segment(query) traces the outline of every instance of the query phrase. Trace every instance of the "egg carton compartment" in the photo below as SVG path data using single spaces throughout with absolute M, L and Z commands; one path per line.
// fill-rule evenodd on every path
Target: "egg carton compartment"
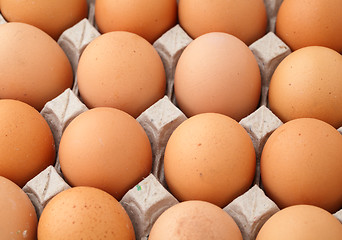
M 177 199 L 168 191 L 163 170 L 163 160 L 166 144 L 173 131 L 187 118 L 178 107 L 173 91 L 174 74 L 177 62 L 184 49 L 192 40 L 179 25 L 176 25 L 157 40 L 153 45 L 158 52 L 163 62 L 167 78 L 167 85 L 165 96 L 141 114 L 137 119 L 148 136 L 151 144 L 153 156 L 153 162 L 151 174 L 126 193 L 120 202 L 130 217 L 134 227 L 137 239 L 147 239 L 151 228 L 156 219 L 168 208 L 178 203 Z M 259 108 L 239 122 L 246 130 L 251 138 L 255 149 L 257 164 L 255 178 L 250 189 L 223 208 L 233 218 L 240 228 L 244 240 L 251 240 L 255 238 L 262 225 L 275 213 L 279 210 L 278 206 L 269 198 L 264 193 L 260 176 L 260 158 L 263 147 L 271 133 L 283 123 L 273 114 L 267 105 L 267 95 L 270 79 L 276 67 L 292 51 L 274 34 L 276 15 L 282 0 L 264 0 L 268 16 L 268 33 L 263 37 L 249 46 L 258 62 L 262 81 L 262 89 Z M 82 103 L 77 86 L 77 79 L 75 79 L 72 89 L 67 89 L 57 97 L 46 104 L 41 113 L 48 123 L 53 133 L 57 151 L 63 131 L 74 118 L 89 109 Z M 86 46 L 100 34 L 97 29 L 94 17 L 94 0 L 88 0 L 89 8 L 89 16 L 64 32 L 57 42 L 63 49 L 71 62 L 74 73 L 76 73 L 79 58 Z M 26 184 L 23 188 L 33 203 L 39 216 L 50 199 L 60 192 L 70 188 L 63 178 L 57 155 L 56 164 L 47 168 Z M 342 223 L 342 209 L 334 214 Z M 0 24 L 7 23 L 0 13 Z M 342 133 L 342 128 L 337 129 Z

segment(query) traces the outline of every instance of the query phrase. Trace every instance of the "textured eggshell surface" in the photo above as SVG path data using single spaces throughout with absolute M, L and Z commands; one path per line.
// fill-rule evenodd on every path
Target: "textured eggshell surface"
M 83 239 L 85 240 L 92 239 L 96 240 L 105 239 L 135 240 L 135 236 L 132 224 L 127 214 L 124 209 L 116 199 L 104 191 L 95 188 L 87 187 L 76 187 L 64 191 L 53 197 L 44 209 L 39 221 L 38 228 L 38 240 L 58 240 L 63 239 L 76 240 Z
M 56 152 L 55 151 L 55 145 L 52 133 L 47 123 L 37 110 L 27 104 L 17 100 L 5 99 L 1 99 L 0 104 L 0 175 L 9 179 L 21 187 L 22 187 L 31 179 L 47 167 L 54 164 Z
M 254 111 L 258 105 L 260 96 L 261 80 L 259 68 L 256 60 L 251 50 L 239 39 L 229 34 L 225 33 L 214 32 L 203 35 L 192 41 L 185 49 L 180 57 L 176 67 L 174 84 L 176 100 L 180 109 L 189 117 L 199 113 L 211 112 L 215 112 L 227 115 L 239 121 Z
M 136 118 L 145 110 L 164 96 L 166 85 L 166 79 L 165 72 L 162 61 L 157 52 L 150 43 L 138 35 L 123 31 L 116 31 L 101 35 L 90 43 L 86 48 L 81 56 L 78 67 L 77 73 L 78 85 L 81 97 L 84 102 L 89 108 L 98 107 L 112 107 L 120 109 L 130 114 Z
M 244 42 L 248 45 L 252 44 L 255 41 L 260 38 L 266 33 L 267 21 L 267 15 L 265 6 L 263 0 L 255 0 L 251 1 L 247 0 L 223 0 L 209 1 L 187 0 L 179 0 L 179 22 L 182 27 L 192 38 L 196 38 L 206 33 L 213 32 L 223 32 L 234 35 Z
M 7 98 L 20 100 L 29 104 L 34 107 L 39 111 L 43 108 L 46 103 L 59 95 L 66 89 L 72 87 L 73 81 L 73 74 L 70 62 L 60 46 L 48 35 L 41 30 L 28 24 L 22 23 L 13 22 L 0 25 L 0 98 Z
M 148 137 L 139 123 L 130 115 L 120 110 L 106 107 L 92 109 L 81 114 L 70 123 L 64 132 L 61 139 L 59 150 L 59 158 L 62 172 L 68 183 L 73 186 L 89 186 L 96 187 L 108 192 L 118 200 L 131 188 L 138 183 L 151 172 L 152 162 L 152 155 L 151 146 Z
M 342 108 L 342 56 L 337 52 L 329 48 L 317 46 L 311 46 L 302 48 L 288 55 L 277 67 L 271 79 L 268 98 L 270 109 L 284 122 L 294 119 L 304 117 L 310 117 L 322 120 L 338 128 L 342 126 L 342 111 L 337 110 Z
M 100 32 L 104 33 L 114 31 L 126 31 L 135 33 L 144 38 L 151 43 L 155 41 L 169 29 L 176 25 L 177 19 L 177 0 L 147 0 L 143 1 L 137 0 L 130 1 L 122 0 L 97 0 L 95 3 L 95 16 L 96 22 L 99 28 Z
M 302 118 L 294 120 L 288 122 L 276 129 L 267 141 L 264 147 L 261 158 L 261 178 L 266 194 L 281 208 L 299 204 L 309 204 L 318 206 L 333 213 L 342 208 L 342 193 L 341 189 L 342 181 L 342 135 L 330 125 L 320 120 L 309 118 Z
M 149 240 L 157 240 L 161 239 L 166 240 L 174 240 L 189 239 L 198 240 L 202 239 L 221 240 L 242 240 L 242 236 L 238 227 L 232 218 L 222 209 L 210 203 L 202 201 L 187 201 L 175 205 L 166 210 L 156 221 L 152 228 L 149 236 Z
M 191 200 L 204 200 L 215 204 L 221 207 L 225 206 L 235 198 L 247 191 L 253 180 L 256 164 L 255 151 L 251 140 L 245 129 L 234 120 L 224 115 L 215 113 L 204 113 L 191 117 L 178 126 L 172 134 L 166 146 L 164 160 L 164 167 L 166 182 L 172 194 L 180 201 Z
M 0 233 L 1 239 L 26 240 L 36 240 L 37 232 L 37 217 L 35 209 L 30 200 L 23 190 L 13 182 L 6 178 L 0 175 Z
M 341 53 L 342 51 L 342 19 L 341 15 L 342 9 L 342 2 L 339 0 L 313 0 L 307 1 L 287 0 L 282 2 L 278 12 L 276 24 L 276 34 L 293 50 L 308 46 L 323 46 L 331 48 Z
M 71 27 L 88 16 L 88 6 L 86 0 L 51 0 L 47 1 L 43 0 L 37 0 L 31 1 L 27 0 L 21 1 L 5 0 L 1 0 L 1 13 L 8 22 L 21 22 L 36 26 L 48 34 L 53 38 L 57 40 L 62 33 L 67 29 Z
M 275 240 L 273 239 L 282 240 L 292 239 L 311 240 L 319 240 L 323 239 L 336 240 L 340 240 L 342 236 L 342 224 L 330 213 L 318 207 L 310 205 L 298 205 L 286 208 L 276 213 L 270 218 L 265 223 L 257 236 L 256 240 Z

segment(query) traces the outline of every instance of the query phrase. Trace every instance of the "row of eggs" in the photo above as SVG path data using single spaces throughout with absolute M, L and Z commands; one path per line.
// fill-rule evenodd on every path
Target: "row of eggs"
M 330 91 L 336 87 L 329 87 L 329 89 L 324 92 L 327 92 L 328 90 L 328 94 L 331 95 L 333 94 L 334 98 L 336 98 L 336 94 Z M 204 63 L 204 66 L 201 66 L 201 65 L 195 68 L 195 72 L 203 69 L 209 63 Z M 207 56 L 206 55 L 204 56 L 199 56 L 201 57 L 196 56 L 194 61 L 197 60 L 203 61 L 204 58 L 205 60 Z M 240 42 L 235 38 L 232 38 L 231 35 L 229 41 L 234 41 L 237 43 L 235 44 L 239 44 L 242 46 Z M 335 59 L 339 59 L 335 53 L 334 52 L 333 56 L 337 58 L 332 58 L 333 60 L 331 61 L 336 62 L 338 61 Z M 108 52 L 110 52 L 110 47 L 109 49 L 106 45 L 104 53 L 99 56 L 103 56 L 105 53 L 106 50 Z M 191 98 L 193 98 L 193 94 L 191 93 L 187 93 L 187 92 L 183 95 L 190 95 Z M 323 49 L 322 47 L 322 52 L 325 51 L 326 53 L 327 56 L 328 54 L 328 49 Z M 241 70 L 241 71 L 234 72 L 237 74 L 243 72 L 245 72 L 245 70 Z M 332 115 L 330 114 L 323 114 L 321 115 L 330 117 Z M 227 38 L 227 35 L 222 35 L 221 33 L 223 39 L 226 38 Z M 287 67 L 291 68 L 293 67 L 292 63 Z M 215 38 L 221 34 L 217 34 L 217 36 L 212 35 L 210 36 L 215 36 L 212 38 Z M 206 39 L 202 41 L 207 41 L 208 39 L 210 37 L 207 37 L 207 39 L 203 38 L 200 39 L 204 39 Z M 211 42 L 209 45 L 214 46 L 216 45 Z M 316 90 L 319 88 L 320 91 L 322 87 L 321 85 L 320 85 Z M 203 103 L 199 103 L 200 107 L 203 106 Z M 120 43 L 126 43 L 123 39 Z M 200 45 L 198 48 L 202 49 L 203 46 Z M 96 61 L 100 59 L 95 57 L 94 58 Z M 206 85 L 205 87 L 207 91 L 208 91 L 208 87 Z M 285 99 L 288 99 L 289 97 L 285 95 Z M 207 100 L 209 98 L 201 98 L 202 100 L 205 99 Z M 302 59 L 296 61 L 301 62 L 302 62 Z M 196 76 L 196 80 L 197 79 L 201 76 Z M 293 101 L 296 103 L 299 101 L 297 100 Z M 325 107 L 321 107 L 322 109 L 326 109 Z M 312 57 L 308 56 L 310 57 L 306 57 L 311 59 Z M 323 59 L 320 57 L 318 57 L 318 59 Z M 227 59 L 222 59 L 225 61 L 227 61 Z M 237 117 L 237 119 L 241 118 L 242 117 Z M 215 105 L 216 107 L 216 103 L 211 105 Z M 254 106 L 254 109 L 250 111 L 252 111 L 256 108 Z M 199 52 L 196 50 L 197 51 L 193 50 L 195 52 Z M 86 70 L 89 68 L 85 67 Z M 16 68 L 16 72 L 18 69 L 19 68 Z M 3 0 L 2 0 L 2 2 L 6 2 Z M 127 33 L 122 33 L 123 35 Z M 133 50 L 133 53 L 137 53 L 135 52 Z M 218 65 L 216 64 L 218 63 L 214 64 L 212 65 Z M 88 76 L 88 74 L 84 74 L 87 76 Z M 251 94 L 247 94 L 245 95 L 249 95 Z M 188 114 L 189 116 L 192 114 Z M 133 37 L 137 38 L 136 36 Z M 194 106 L 193 104 L 190 105 Z M 33 55 L 32 52 L 31 55 Z M 94 86 L 90 87 L 93 88 L 93 87 Z M 293 99 L 292 98 L 292 97 L 289 98 Z M 335 109 L 336 108 L 332 109 L 335 110 Z M 44 45 L 39 45 L 42 46 Z M 329 65 L 331 64 L 326 64 Z M 152 85 L 148 86 L 149 87 Z M 106 36 L 108 36 L 107 34 Z M 207 34 L 206 36 L 208 36 Z M 199 39 L 201 38 L 197 38 Z M 213 41 L 212 39 L 211 41 Z M 225 40 L 221 40 L 223 41 Z M 198 40 L 197 42 L 199 42 Z M 318 49 L 317 51 L 319 51 Z M 252 59 L 251 61 L 253 61 Z M 101 65 L 103 65 L 102 63 Z M 156 63 L 155 65 L 157 65 Z M 252 65 L 251 63 L 250 65 Z M 318 65 L 320 65 L 319 63 Z M 297 73 L 296 75 L 298 75 Z M 96 76 L 98 76 L 97 74 Z M 302 91 L 301 89 L 300 91 Z M 336 92 L 338 92 L 337 90 Z M 83 98 L 85 98 L 84 96 Z M 134 115 L 133 113 L 132 115 Z M 337 124 L 339 124 L 338 122 Z

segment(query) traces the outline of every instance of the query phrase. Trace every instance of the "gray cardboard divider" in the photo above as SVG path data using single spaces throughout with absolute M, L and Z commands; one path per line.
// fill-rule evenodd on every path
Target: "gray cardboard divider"
M 268 23 L 267 32 L 275 32 L 276 19 L 279 8 L 283 1 L 284 0 L 264 0 L 265 5 L 268 17 Z
M 0 24 L 2 24 L 6 23 L 6 20 L 4 18 L 1 14 L 0 12 Z

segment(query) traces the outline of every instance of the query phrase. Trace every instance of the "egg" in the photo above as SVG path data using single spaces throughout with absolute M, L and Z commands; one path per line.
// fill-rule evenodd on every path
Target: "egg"
M 323 121 L 312 118 L 300 118 L 288 122 L 276 129 L 271 135 L 267 141 L 262 152 L 260 164 L 261 170 L 261 178 L 266 194 L 281 208 L 299 204 L 308 204 L 317 206 L 325 209 L 333 213 L 342 208 L 342 193 L 341 189 L 342 181 L 342 135 L 335 128 Z
M 95 19 L 100 32 L 105 33 L 113 31 L 128 31 L 137 34 L 152 43 L 168 30 L 177 24 L 177 0 L 147 0 L 143 1 L 137 0 L 130 1 L 122 0 L 95 0 Z
M 239 39 L 227 33 L 214 32 L 202 35 L 191 42 L 185 49 L 180 57 L 175 70 L 174 88 L 177 104 L 182 111 L 189 117 L 199 113 L 212 112 L 221 113 L 233 118 L 238 121 L 250 114 L 256 109 L 259 103 L 261 87 L 261 80 L 259 68 L 256 60 L 251 50 Z
M 92 109 L 81 114 L 70 123 L 65 130 L 61 138 L 59 149 L 59 158 L 62 172 L 67 182 L 73 186 L 90 186 L 99 188 L 111 194 L 118 200 L 129 190 L 150 174 L 152 166 L 152 152 L 149 140 L 144 130 L 138 122 L 130 115 L 118 109 L 106 107 Z
M 54 240 L 65 239 L 74 240 L 85 239 L 83 240 L 91 239 L 95 240 L 106 239 L 135 240 L 135 236 L 132 224 L 127 214 L 124 209 L 116 199 L 107 193 L 99 189 L 90 187 L 75 187 L 61 192 L 50 200 L 44 209 L 38 223 L 38 240 Z
M 57 41 L 59 37 L 66 29 L 71 27 L 88 16 L 88 6 L 86 0 L 51 0 L 47 1 L 43 0 L 23 1 L 1 0 L 1 11 L 4 18 L 9 22 L 23 22 L 35 26 L 48 34 Z
M 342 126 L 342 112 L 335 109 L 342 109 L 342 56 L 337 52 L 329 48 L 317 46 L 309 46 L 298 50 L 287 56 L 277 67 L 272 77 L 270 82 L 268 99 L 270 109 L 284 122 L 294 119 L 304 117 L 310 117 L 319 119 L 327 122 L 337 128 Z
M 55 145 L 52 133 L 47 123 L 37 110 L 25 103 L 16 100 L 2 99 L 0 103 L 0 176 L 4 176 L 22 187 L 32 178 L 47 167 L 55 163 Z
M 220 207 L 224 207 L 234 199 L 248 190 L 252 183 L 255 171 L 256 163 L 255 151 L 251 139 L 243 127 L 234 120 L 224 115 L 216 113 L 203 113 L 192 117 L 186 120 L 176 128 L 168 140 L 165 151 L 164 160 L 164 165 L 165 177 L 168 187 L 173 195 L 180 201 L 193 200 L 201 200 L 210 202 Z
M 145 110 L 164 96 L 166 87 L 166 79 L 165 72 L 162 61 L 157 52 L 150 43 L 140 36 L 133 33 L 122 31 L 116 31 L 101 35 L 90 43 L 86 48 L 81 56 L 78 67 L 77 74 L 78 84 L 80 95 L 82 100 L 89 108 L 98 107 L 113 107 L 124 111 L 136 118 Z
M 179 16 L 179 22 L 182 27 L 192 38 L 196 38 L 206 33 L 213 32 L 223 32 L 231 34 L 237 37 L 245 43 L 249 45 L 260 38 L 266 33 L 267 21 L 267 15 L 265 6 L 263 0 L 255 0 L 251 1 L 247 0 L 223 0 L 209 1 L 187 0 L 180 0 L 178 12 Z
M 171 207 L 161 214 L 152 227 L 149 237 L 149 240 L 176 240 L 187 239 L 198 240 L 202 239 L 219 240 L 242 240 L 242 235 L 235 221 L 222 209 L 210 203 L 203 201 L 188 201 L 179 203 Z
M 342 2 L 339 0 L 313 0 L 307 1 L 287 0 L 282 2 L 277 15 L 276 28 L 276 34 L 293 50 L 308 46 L 323 46 L 331 48 L 341 53 L 342 53 L 342 19 L 341 15 L 342 9 Z
M 13 182 L 6 178 L 0 175 L 0 229 L 1 239 L 10 239 L 17 240 L 21 239 L 30 240 L 36 240 L 37 232 L 37 217 L 34 206 L 32 204 L 29 198 L 22 189 Z
M 13 22 L 0 25 L 0 98 L 3 99 L 7 98 L 20 100 L 34 107 L 39 111 L 43 108 L 46 103 L 59 95 L 67 88 L 72 87 L 73 81 L 73 74 L 70 62 L 60 46 L 48 35 L 41 30 L 28 24 Z M 2 7 L 7 6 L 2 2 Z
M 284 209 L 276 213 L 264 223 L 257 236 L 256 240 L 275 240 L 273 239 L 282 240 L 292 239 L 311 240 L 319 240 L 323 239 L 336 240 L 340 240 L 342 235 L 342 225 L 333 215 L 321 208 L 309 205 L 296 205 Z

